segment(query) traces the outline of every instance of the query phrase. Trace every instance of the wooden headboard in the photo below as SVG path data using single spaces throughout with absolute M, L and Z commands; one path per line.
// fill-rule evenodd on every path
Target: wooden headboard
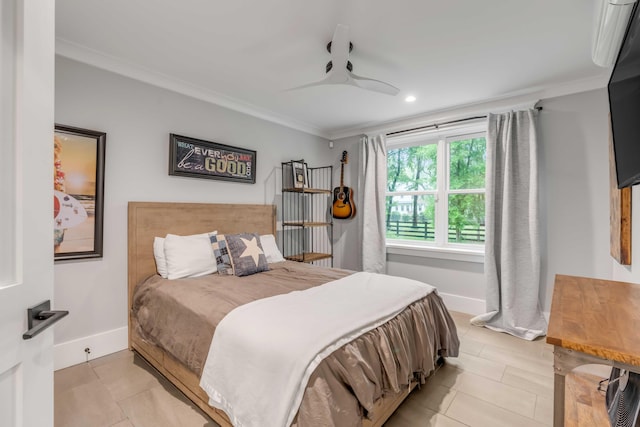
M 183 235 L 188 235 L 209 232 L 215 230 L 222 234 L 249 232 L 261 234 L 276 234 L 276 205 L 230 204 L 170 203 L 154 202 L 129 202 L 128 207 L 128 312 L 131 308 L 134 288 L 138 283 L 156 272 L 156 267 L 153 252 L 153 246 L 154 236 L 163 237 L 168 233 Z

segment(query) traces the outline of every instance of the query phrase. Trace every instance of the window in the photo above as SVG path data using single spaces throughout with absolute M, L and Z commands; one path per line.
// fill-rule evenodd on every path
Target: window
M 391 244 L 421 245 L 443 248 L 482 250 L 485 236 L 485 182 L 486 144 L 484 126 L 451 129 L 446 133 L 440 132 L 393 138 L 388 139 L 386 211 L 386 239 Z

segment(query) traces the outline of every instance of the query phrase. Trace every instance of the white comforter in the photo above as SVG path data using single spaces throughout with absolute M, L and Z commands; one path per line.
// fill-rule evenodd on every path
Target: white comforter
M 344 344 L 377 327 L 398 314 L 410 304 L 423 298 L 436 289 L 431 286 L 414 280 L 372 273 L 361 272 L 314 288 L 259 300 L 234 309 L 217 326 L 202 375 L 200 384 L 210 397 L 209 404 L 225 411 L 235 427 L 270 426 L 289 426 L 295 417 L 310 375 L 322 360 Z

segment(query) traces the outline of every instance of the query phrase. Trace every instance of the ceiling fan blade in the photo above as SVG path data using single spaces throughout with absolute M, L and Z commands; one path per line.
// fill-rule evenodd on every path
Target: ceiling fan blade
M 333 66 L 333 70 L 339 70 L 346 69 L 348 60 L 350 43 L 349 38 L 349 27 L 339 23 L 336 27 L 331 43 L 331 58 Z
M 314 82 L 294 87 L 285 89 L 282 91 L 291 91 L 310 87 L 324 85 L 329 84 L 333 84 L 329 82 L 325 79 L 323 80 Z
M 388 83 L 378 80 L 364 77 L 349 73 L 350 79 L 350 84 L 364 89 L 394 96 L 399 93 L 400 89 Z
M 324 85 L 350 84 L 351 79 L 345 67 L 344 72 L 336 70 L 331 70 L 326 76 L 323 80 L 318 81 L 286 89 L 283 91 L 290 91 L 310 87 Z

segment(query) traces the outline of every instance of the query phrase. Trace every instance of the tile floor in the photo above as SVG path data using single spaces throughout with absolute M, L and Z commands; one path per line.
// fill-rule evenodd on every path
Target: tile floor
M 459 358 L 452 358 L 423 386 L 409 397 L 386 423 L 386 427 L 424 426 L 523 427 L 552 425 L 552 402 L 553 392 L 552 347 L 542 339 L 530 342 L 485 329 L 469 326 L 469 315 L 453 312 L 461 341 L 461 350 Z M 99 427 L 106 426 L 129 427 L 196 427 L 217 425 L 139 357 L 127 350 L 55 372 L 55 427 Z

